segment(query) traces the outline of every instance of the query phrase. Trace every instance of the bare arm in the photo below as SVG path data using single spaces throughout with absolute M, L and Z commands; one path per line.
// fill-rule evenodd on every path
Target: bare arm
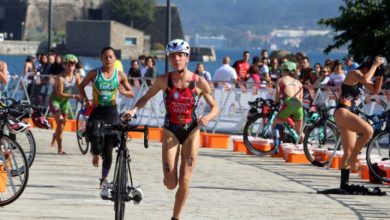
M 119 76 L 120 84 L 118 88 L 119 92 L 123 95 L 129 98 L 133 98 L 134 96 L 134 92 L 133 92 L 129 83 L 127 79 L 127 78 L 123 72 L 119 71 Z
M 82 99 L 87 99 L 87 96 L 85 91 L 85 87 L 91 82 L 95 79 L 97 74 L 96 69 L 95 70 L 91 70 L 87 75 L 85 78 L 84 76 L 84 78 L 79 85 L 79 89 L 80 93 Z
M 8 68 L 6 63 L 2 61 L 0 61 L 0 82 L 5 84 L 8 83 Z
M 204 78 L 200 77 L 199 76 L 199 81 L 197 82 L 197 86 L 200 90 L 200 91 L 208 105 L 209 105 L 211 110 L 210 111 L 207 115 L 199 117 L 199 122 L 202 126 L 206 126 L 207 125 L 209 121 L 213 120 L 219 113 L 219 108 L 213 96 L 210 88 L 207 82 Z
M 383 76 L 381 76 L 377 77 L 376 82 L 372 84 L 371 80 L 374 75 L 376 70 L 382 63 L 382 62 L 381 58 L 377 57 L 369 70 L 366 74 L 364 74 L 359 70 L 354 70 L 347 76 L 351 75 L 352 78 L 347 77 L 349 78 L 347 82 L 356 81 L 364 85 L 365 88 L 372 93 L 376 94 L 379 93 L 380 89 L 381 89 L 383 80 Z

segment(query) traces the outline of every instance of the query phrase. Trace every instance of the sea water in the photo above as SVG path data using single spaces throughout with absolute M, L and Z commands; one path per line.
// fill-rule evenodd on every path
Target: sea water
M 222 60 L 224 56 L 229 56 L 231 60 L 231 65 L 237 60 L 242 59 L 242 52 L 247 49 L 239 49 L 224 48 L 222 49 L 216 49 L 216 62 L 204 62 L 205 69 L 213 75 L 216 70 L 222 65 Z M 27 56 L 17 55 L 0 55 L 0 60 L 7 62 L 10 74 L 23 74 L 23 69 L 24 63 Z M 310 60 L 311 66 L 318 62 L 323 66 L 325 59 L 337 59 L 341 60 L 343 56 L 345 56 L 347 52 L 334 52 L 326 55 L 321 52 L 308 52 L 306 53 Z M 101 66 L 101 60 L 97 57 L 79 57 L 80 60 L 84 67 L 87 71 Z M 165 71 L 165 60 L 156 60 L 156 67 L 158 74 L 163 74 Z M 261 50 L 248 49 L 251 54 L 250 62 L 252 62 L 252 57 L 256 56 L 260 56 Z M 123 66 L 126 72 L 130 69 L 130 59 L 122 59 Z M 191 61 L 188 66 L 188 70 L 194 71 L 198 62 L 199 61 Z

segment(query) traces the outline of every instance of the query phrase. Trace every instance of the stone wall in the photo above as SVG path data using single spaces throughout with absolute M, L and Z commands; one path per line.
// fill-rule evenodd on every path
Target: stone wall
M 11 55 L 35 55 L 39 48 L 41 43 L 37 41 L 0 41 L 0 54 Z
M 151 44 L 156 43 L 160 43 L 166 46 L 166 30 L 167 24 L 166 20 L 167 12 L 167 7 L 162 5 L 156 7 L 155 21 L 142 27 L 136 27 L 139 29 L 143 30 L 146 34 L 151 36 Z M 179 11 L 176 5 L 171 5 L 171 39 L 179 38 L 180 39 L 184 39 L 184 33 L 182 27 Z

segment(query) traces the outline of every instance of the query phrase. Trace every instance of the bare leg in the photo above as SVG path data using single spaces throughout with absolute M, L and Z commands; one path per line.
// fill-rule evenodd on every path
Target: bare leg
M 173 213 L 173 217 L 178 219 L 188 197 L 190 189 L 190 182 L 193 170 L 196 164 L 198 156 L 199 145 L 200 137 L 199 133 L 199 129 L 194 129 L 191 133 L 187 138 L 183 145 L 181 153 L 181 161 L 179 177 L 179 187 L 176 193 L 175 202 Z
M 180 150 L 179 145 L 179 143 L 177 139 L 171 132 L 166 129 L 163 129 L 163 133 L 162 152 L 162 165 L 164 177 L 164 184 L 168 189 L 172 190 L 176 188 L 178 181 L 177 166 L 179 155 Z
M 299 136 L 300 137 L 299 139 L 300 143 L 303 143 L 304 135 L 304 133 L 302 131 L 303 124 L 303 120 L 297 120 L 299 121 L 294 121 L 295 125 L 295 128 L 294 129 Z
M 183 144 L 181 151 L 181 153 L 179 149 L 179 143 L 176 137 L 168 130 L 164 129 L 163 136 L 163 161 L 164 183 L 168 189 L 172 190 L 176 188 L 177 185 L 179 185 L 175 198 L 175 202 L 173 212 L 173 218 L 179 219 L 181 212 L 188 197 L 189 193 L 189 188 L 192 171 L 196 163 L 198 155 L 199 143 L 199 129 L 194 129 L 187 138 Z M 181 156 L 181 162 L 180 167 L 179 174 L 178 176 L 177 169 L 179 154 L 179 152 Z
M 342 160 L 342 164 L 341 168 L 347 169 L 354 168 L 357 160 L 358 155 L 363 147 L 368 143 L 371 138 L 373 134 L 373 130 L 371 126 L 365 121 L 359 117 L 355 114 L 346 109 L 338 109 L 334 115 L 336 124 L 340 130 L 341 139 L 341 143 L 344 151 L 344 155 Z M 360 135 L 356 140 L 356 134 Z
M 54 118 L 56 122 L 57 126 L 54 134 L 54 138 L 57 143 L 58 151 L 59 154 L 63 154 L 64 153 L 62 149 L 62 133 L 66 122 L 67 114 L 62 115 L 60 112 L 58 112 L 54 114 Z

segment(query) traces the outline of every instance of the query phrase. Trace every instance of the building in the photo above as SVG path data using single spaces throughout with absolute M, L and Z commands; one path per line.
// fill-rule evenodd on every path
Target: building
M 92 20 L 79 20 L 77 21 L 68 21 L 66 27 L 67 36 L 66 41 L 66 49 L 76 54 L 83 56 L 89 56 L 96 57 L 100 55 L 100 52 L 103 47 L 110 46 L 116 49 L 116 55 L 121 58 L 126 59 L 131 58 L 129 57 L 135 58 L 144 53 L 144 45 L 145 37 L 143 32 L 114 21 Z
M 224 36 L 223 35 L 219 36 L 202 36 L 196 33 L 192 43 L 190 43 L 197 47 L 207 47 L 222 48 L 227 46 L 227 38 Z

